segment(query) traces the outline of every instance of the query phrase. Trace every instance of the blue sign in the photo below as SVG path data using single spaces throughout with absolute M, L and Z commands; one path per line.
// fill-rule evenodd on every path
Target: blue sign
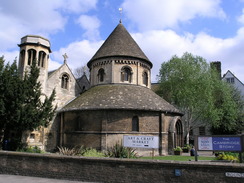
M 220 151 L 242 151 L 241 142 L 241 138 L 239 137 L 212 137 L 212 140 L 213 150 Z
M 240 137 L 242 136 L 198 136 L 197 143 L 197 150 L 204 151 L 233 151 L 240 152 L 244 149 L 242 149 L 243 144 L 242 143 L 242 139 L 244 136 Z
M 175 176 L 182 176 L 182 173 L 180 169 L 175 169 Z

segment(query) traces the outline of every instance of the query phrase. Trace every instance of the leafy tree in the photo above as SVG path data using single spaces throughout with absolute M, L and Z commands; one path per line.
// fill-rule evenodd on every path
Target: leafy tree
M 174 56 L 167 62 L 162 64 L 159 75 L 160 88 L 157 93 L 165 98 L 169 102 L 177 106 L 185 114 L 183 119 L 187 140 L 189 135 L 190 130 L 197 126 L 199 122 L 205 122 L 217 128 L 221 126 L 225 129 L 229 130 L 234 129 L 237 124 L 236 122 L 238 115 L 235 111 L 237 106 L 231 94 L 231 88 L 225 83 L 220 80 L 217 71 L 211 68 L 204 58 L 198 56 L 194 56 L 189 53 L 184 53 L 182 57 Z
M 222 82 L 222 91 L 216 92 L 219 90 L 215 91 L 215 99 L 216 99 L 215 103 L 215 107 L 219 109 L 220 113 L 220 120 L 216 121 L 215 125 L 212 126 L 211 130 L 213 134 L 217 135 L 226 134 L 226 135 L 231 134 L 240 134 L 244 128 L 244 102 L 242 99 L 241 94 L 239 90 L 224 82 Z
M 39 68 L 37 68 L 35 60 L 31 67 L 29 72 L 25 74 L 24 79 L 19 76 L 17 65 L 15 60 L 12 65 L 8 64 L 4 67 L 4 59 L 2 56 L 0 59 L 0 85 L 1 83 L 0 92 L 0 127 L 3 132 L 4 130 L 4 139 L 10 139 L 10 132 L 15 132 L 15 138 L 11 139 L 12 143 L 12 150 L 15 150 L 21 142 L 22 134 L 23 132 L 28 130 L 32 131 L 37 128 L 41 126 L 47 127 L 49 123 L 53 117 L 55 113 L 56 108 L 52 106 L 55 96 L 55 89 L 52 93 L 50 97 L 42 95 L 41 90 L 41 85 L 38 80 L 39 72 Z

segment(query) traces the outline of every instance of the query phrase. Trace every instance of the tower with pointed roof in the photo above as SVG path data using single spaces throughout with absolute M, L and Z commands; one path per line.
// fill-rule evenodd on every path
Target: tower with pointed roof
M 125 28 L 122 23 L 119 23 L 100 48 L 91 59 L 87 64 L 90 69 L 91 79 L 91 86 L 94 86 L 104 84 L 125 84 L 138 85 L 143 86 L 149 88 L 151 87 L 150 77 L 151 75 L 150 71 L 152 67 L 152 64 L 128 32 Z
M 151 90 L 151 73 L 152 63 L 143 52 L 126 29 L 121 22 L 120 22 L 87 64 L 90 71 L 90 80 L 91 88 L 79 96 L 63 107 L 59 113 L 60 117 L 61 126 L 59 146 L 75 146 L 80 145 L 95 148 L 101 150 L 105 150 L 113 145 L 122 141 L 124 135 L 136 135 L 159 136 L 159 143 L 158 154 L 167 154 L 172 151 L 173 147 L 177 145 L 182 146 L 183 140 L 183 128 L 181 122 L 182 113 Z M 142 148 L 139 152 L 144 153 L 149 152 Z

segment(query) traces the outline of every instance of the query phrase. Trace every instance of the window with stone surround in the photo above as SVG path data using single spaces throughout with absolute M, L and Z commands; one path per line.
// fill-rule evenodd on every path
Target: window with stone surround
M 28 65 L 31 65 L 32 63 L 36 58 L 36 50 L 32 49 L 29 49 L 27 53 L 28 53 Z
M 68 89 L 69 83 L 69 76 L 67 74 L 63 74 L 61 78 L 61 88 L 66 89 Z
M 46 53 L 44 51 L 40 51 L 38 57 L 38 66 L 40 67 L 44 67 L 46 57 Z
M 132 119 L 132 131 L 140 132 L 139 131 L 139 120 L 138 116 L 134 116 Z
M 104 81 L 105 73 L 104 69 L 102 67 L 100 70 L 99 68 L 98 75 L 98 80 L 99 82 L 103 82 Z
M 143 84 L 147 86 L 148 86 L 148 75 L 146 71 L 144 71 L 142 75 L 143 80 Z
M 121 81 L 124 82 L 130 82 L 131 84 L 132 80 L 132 69 L 128 66 L 124 66 L 121 70 Z
M 25 50 L 22 50 L 20 53 L 20 57 L 21 63 L 19 63 L 23 66 L 25 58 Z

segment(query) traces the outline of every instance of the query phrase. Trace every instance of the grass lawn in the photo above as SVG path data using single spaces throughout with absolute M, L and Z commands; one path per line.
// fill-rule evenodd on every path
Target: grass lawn
M 179 156 L 175 155 L 170 155 L 172 156 L 156 156 L 152 159 L 158 160 L 164 160 L 179 161 L 187 161 L 192 160 L 190 161 L 195 161 L 195 157 L 193 156 L 182 156 L 184 155 Z M 216 158 L 214 157 L 198 156 L 198 160 L 213 160 Z M 141 157 L 141 159 L 151 159 L 153 158 L 151 157 Z

